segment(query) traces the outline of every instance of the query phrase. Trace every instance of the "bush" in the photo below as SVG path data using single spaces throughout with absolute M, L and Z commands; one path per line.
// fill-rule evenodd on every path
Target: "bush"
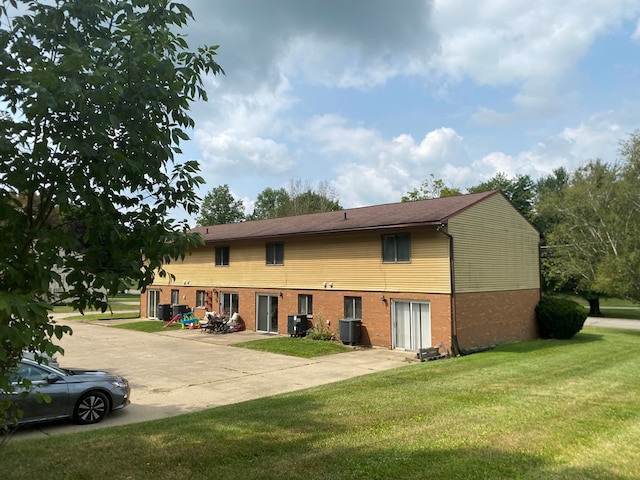
M 306 337 L 313 340 L 332 341 L 336 340 L 335 339 L 335 333 L 325 327 L 324 320 L 320 317 L 318 322 L 314 324 L 312 328 L 307 331 Z
M 536 317 L 542 338 L 569 339 L 573 337 L 581 330 L 588 315 L 585 309 L 579 304 L 569 299 L 553 297 L 543 297 L 536 307 Z

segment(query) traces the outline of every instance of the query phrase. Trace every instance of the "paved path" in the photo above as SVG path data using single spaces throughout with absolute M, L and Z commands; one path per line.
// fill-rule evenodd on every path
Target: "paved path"
M 640 329 L 640 320 L 617 319 L 613 318 L 593 317 L 588 317 L 586 321 L 585 320 L 585 325 L 590 326 L 605 327 L 612 328 L 627 329 L 631 329 L 635 330 Z
M 73 335 L 63 337 L 60 344 L 66 351 L 59 359 L 61 366 L 71 368 L 76 367 L 106 370 L 121 374 L 130 381 L 132 392 L 132 404 L 123 410 L 114 413 L 97 425 L 77 426 L 67 422 L 59 422 L 27 428 L 16 434 L 16 438 L 29 438 L 139 422 L 163 418 L 334 382 L 378 371 L 407 366 L 415 356 L 410 353 L 377 348 L 357 349 L 346 353 L 307 359 L 256 351 L 230 346 L 231 343 L 267 337 L 257 332 L 239 332 L 223 335 L 208 334 L 197 330 L 176 330 L 152 334 L 106 327 L 98 322 L 87 323 L 75 321 L 67 323 L 73 328 Z

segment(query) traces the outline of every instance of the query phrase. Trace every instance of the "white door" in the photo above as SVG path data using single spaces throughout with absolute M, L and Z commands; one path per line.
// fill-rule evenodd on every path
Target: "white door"
M 394 336 L 394 348 L 414 351 L 431 346 L 430 306 L 428 302 L 406 301 L 393 301 L 392 313 L 392 317 Z

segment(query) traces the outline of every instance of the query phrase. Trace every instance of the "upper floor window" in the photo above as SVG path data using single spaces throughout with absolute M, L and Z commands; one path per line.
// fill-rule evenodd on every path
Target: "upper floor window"
M 394 234 L 392 235 L 382 235 L 382 250 L 383 262 L 388 263 L 409 262 L 411 258 L 410 234 Z
M 266 243 L 266 265 L 284 265 L 284 243 Z
M 229 246 L 215 247 L 215 266 L 229 266 Z

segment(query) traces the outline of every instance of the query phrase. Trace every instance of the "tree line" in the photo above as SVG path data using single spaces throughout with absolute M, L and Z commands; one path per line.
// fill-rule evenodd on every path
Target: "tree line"
M 197 221 L 197 225 L 206 226 L 238 222 L 248 220 L 257 220 L 331 211 L 343 210 L 336 193 L 326 182 L 320 182 L 316 188 L 309 182 L 303 182 L 299 180 L 291 180 L 286 188 L 275 189 L 268 187 L 258 194 L 253 212 L 248 215 L 245 211 L 245 206 L 243 201 L 234 197 L 231 192 L 228 184 L 217 186 L 204 196 Z

